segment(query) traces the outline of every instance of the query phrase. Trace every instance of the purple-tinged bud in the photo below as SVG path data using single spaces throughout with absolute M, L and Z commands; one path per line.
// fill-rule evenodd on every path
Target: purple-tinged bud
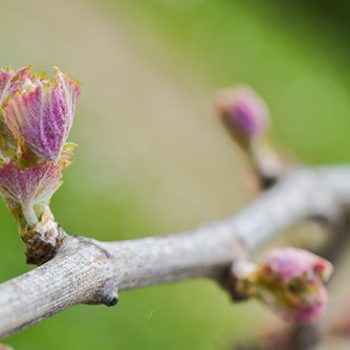
M 50 80 L 46 80 L 44 76 L 38 77 L 32 73 L 26 67 L 17 71 L 13 78 L 9 80 L 3 92 L 4 104 L 3 110 L 7 124 L 19 144 L 24 144 L 28 147 L 30 151 L 36 155 L 41 163 L 50 160 L 57 162 L 60 156 L 72 125 L 77 99 L 80 93 L 80 88 L 78 83 L 67 75 L 56 69 L 54 75 Z
M 70 164 L 70 159 L 75 145 L 66 142 L 72 125 L 77 100 L 80 93 L 80 88 L 78 82 L 56 68 L 52 79 L 47 79 L 44 73 L 38 75 L 28 66 L 15 71 L 9 68 L 0 70 L 0 194 L 17 219 L 21 236 L 27 247 L 27 255 L 28 261 L 41 264 L 51 258 L 64 239 L 65 234 L 55 221 L 49 207 L 49 201 L 62 182 L 62 170 Z
M 242 86 L 237 88 L 227 89 L 219 92 L 215 100 L 215 104 L 217 112 L 223 123 L 235 141 L 245 153 L 256 178 L 256 188 L 265 189 L 274 185 L 280 176 L 284 174 L 286 169 L 289 168 L 288 163 L 270 146 L 266 131 L 269 121 L 269 112 L 265 103 L 261 97 L 256 94 L 254 90 L 247 86 Z
M 289 248 L 280 248 L 272 251 L 258 268 L 255 277 L 256 297 L 268 305 L 282 318 L 290 322 L 303 323 L 311 322 L 317 319 L 322 313 L 327 302 L 328 296 L 324 283 L 328 280 L 332 271 L 332 266 L 330 262 L 316 255 L 301 249 Z
M 265 102 L 249 87 L 242 86 L 237 88 L 229 89 L 223 91 L 218 94 L 215 100 L 215 105 L 218 113 L 226 126 L 234 135 L 244 139 L 250 139 L 262 134 L 265 130 L 269 119 L 269 113 Z
M 62 165 L 55 165 L 51 160 L 46 163 L 21 170 L 17 164 L 12 162 L 0 168 L 0 193 L 8 205 L 15 214 L 21 212 L 25 219 L 26 223 L 29 227 L 33 227 L 39 220 L 41 215 L 49 204 L 51 197 L 61 184 L 62 172 Z
M 66 143 L 72 124 L 77 100 L 80 93 L 80 88 L 78 83 L 67 75 L 56 69 L 52 78 L 48 80 L 44 74 L 36 75 L 28 65 L 14 72 L 11 68 L 0 69 L 0 193 L 19 219 L 24 217 L 26 221 L 23 226 L 27 225 L 31 227 L 36 224 L 41 214 L 45 211 L 44 206 L 48 206 L 49 199 L 60 185 L 62 168 L 69 165 L 73 149 L 72 144 Z

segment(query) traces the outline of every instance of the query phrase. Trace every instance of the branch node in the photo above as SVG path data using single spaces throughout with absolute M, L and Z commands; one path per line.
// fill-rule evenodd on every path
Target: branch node
M 103 304 L 107 306 L 107 307 L 111 307 L 117 305 L 119 301 L 118 289 L 116 286 L 116 284 L 111 281 L 110 281 L 106 283 L 106 284 L 96 296 L 95 296 L 93 301 L 86 303 L 89 304 Z
M 58 223 L 54 221 L 53 217 L 50 215 L 43 215 L 42 220 L 32 229 L 26 231 L 22 233 L 22 238 L 25 244 L 27 249 L 26 254 L 27 259 L 27 263 L 32 264 L 41 265 L 46 262 L 52 259 L 56 254 L 58 250 L 62 245 L 63 241 L 67 238 L 67 234 L 65 232 Z
M 118 286 L 114 279 L 114 267 L 113 262 L 112 255 L 96 241 L 88 238 L 77 236 L 72 238 L 78 244 L 78 248 L 82 246 L 87 246 L 92 247 L 94 252 L 91 257 L 95 266 L 98 270 L 103 269 L 99 273 L 100 277 L 104 276 L 104 278 L 99 285 L 96 292 L 88 300 L 82 301 L 86 304 L 91 304 L 95 305 L 99 304 L 103 304 L 109 307 L 117 304 L 119 300 L 118 291 Z

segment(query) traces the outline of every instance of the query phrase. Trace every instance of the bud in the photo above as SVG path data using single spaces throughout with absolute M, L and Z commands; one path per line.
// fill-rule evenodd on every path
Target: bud
M 72 125 L 77 99 L 80 93 L 79 83 L 55 67 L 53 78 L 48 79 L 44 73 L 38 75 L 28 67 L 24 67 L 16 71 L 9 68 L 0 70 L 0 193 L 18 221 L 21 231 L 30 229 L 37 225 L 45 213 L 46 218 L 53 218 L 49 209 L 49 201 L 62 182 L 62 169 L 69 165 L 73 147 L 71 143 L 66 143 Z M 50 222 L 47 227 L 52 227 Z
M 266 189 L 274 185 L 280 176 L 292 165 L 282 157 L 270 145 L 266 131 L 270 118 L 268 109 L 265 103 L 261 97 L 257 95 L 253 89 L 247 86 L 240 86 L 242 87 L 224 90 L 217 95 L 215 102 L 217 112 L 226 127 L 233 137 L 236 142 L 244 152 L 256 177 L 255 188 Z
M 301 249 L 289 248 L 280 248 L 272 251 L 258 267 L 255 273 L 254 283 L 256 297 L 271 307 L 279 316 L 288 321 L 300 323 L 306 323 L 314 321 L 320 316 L 324 309 L 328 296 L 324 284 L 330 277 L 332 270 L 332 265 L 326 260 L 316 255 Z
M 72 125 L 76 104 L 80 91 L 79 84 L 67 75 L 56 69 L 52 78 L 48 80 L 43 73 L 40 77 L 31 72 L 29 68 L 25 67 L 15 72 L 4 87 L 1 98 L 4 117 L 8 127 L 11 131 L 14 138 L 17 144 L 21 149 L 24 158 L 34 155 L 37 161 L 43 162 L 50 160 L 57 162 L 66 141 Z M 33 159 L 26 159 L 29 163 Z
M 29 227 L 33 227 L 37 223 L 41 213 L 46 209 L 52 196 L 61 184 L 62 170 L 62 166 L 57 166 L 51 161 L 21 170 L 14 161 L 0 168 L 0 193 L 12 211 L 16 215 L 19 208 L 24 216 Z
M 265 131 L 269 117 L 269 113 L 266 105 L 264 102 L 251 88 L 243 86 L 238 88 L 228 89 L 223 91 L 218 94 L 215 100 L 215 105 L 218 113 L 225 125 L 233 134 L 237 138 L 240 143 L 245 142 L 260 135 Z

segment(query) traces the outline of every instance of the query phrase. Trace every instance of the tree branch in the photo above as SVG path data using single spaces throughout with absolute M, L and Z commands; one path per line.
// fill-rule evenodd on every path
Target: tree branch
M 228 219 L 201 226 L 192 231 L 161 237 L 106 243 L 79 237 L 67 236 L 53 259 L 32 271 L 4 283 L 0 284 L 0 338 L 5 337 L 79 303 L 115 305 L 118 300 L 116 291 L 196 277 L 218 278 L 232 262 L 255 250 L 265 242 L 300 221 L 313 217 L 321 217 L 328 220 L 336 220 L 342 217 L 346 208 L 350 206 L 350 167 L 344 166 L 312 169 L 306 168 L 295 169 L 285 176 L 272 188 L 264 193 L 245 209 Z

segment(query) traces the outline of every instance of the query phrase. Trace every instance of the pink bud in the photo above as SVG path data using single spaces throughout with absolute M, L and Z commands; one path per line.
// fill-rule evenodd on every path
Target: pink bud
M 8 205 L 13 209 L 20 208 L 22 211 L 29 226 L 34 226 L 38 220 L 38 216 L 35 210 L 48 205 L 52 196 L 61 184 L 62 170 L 62 165 L 55 165 L 51 160 L 49 162 L 36 166 L 21 170 L 16 163 L 12 162 L 0 168 L 0 193 Z
M 282 248 L 271 251 L 257 270 L 256 281 L 256 285 L 258 298 L 267 304 L 280 316 L 284 319 L 293 322 L 304 323 L 313 321 L 319 317 L 323 311 L 328 298 L 324 283 L 329 277 L 332 271 L 332 265 L 326 260 L 316 255 L 301 249 L 289 248 Z
M 269 113 L 265 103 L 250 87 L 238 87 L 240 88 L 228 89 L 223 91 L 218 94 L 215 100 L 216 109 L 227 127 L 238 136 L 246 138 L 251 138 L 263 133 L 268 122 Z
M 56 68 L 52 79 L 47 79 L 44 73 L 38 75 L 28 66 L 15 71 L 9 68 L 0 70 L 0 193 L 19 221 L 21 229 L 31 228 L 36 225 L 44 213 L 51 214 L 48 205 L 51 197 L 61 184 L 62 172 L 63 167 L 69 166 L 73 148 L 71 144 L 66 143 L 73 121 L 77 99 L 80 93 L 80 88 L 78 82 Z
M 2 98 L 4 102 L 3 108 L 8 127 L 20 144 L 22 139 L 34 154 L 36 154 L 41 162 L 49 160 L 58 161 L 64 145 L 66 141 L 72 125 L 77 99 L 80 93 L 79 84 L 67 75 L 56 69 L 53 78 L 46 80 L 45 77 L 38 77 L 32 73 L 25 67 L 15 73 L 4 88 Z

